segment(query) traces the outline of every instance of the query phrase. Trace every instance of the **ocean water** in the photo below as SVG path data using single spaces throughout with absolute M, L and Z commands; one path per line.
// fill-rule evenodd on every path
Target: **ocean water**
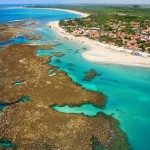
M 103 112 L 109 115 L 111 115 L 118 120 L 120 124 L 120 128 L 126 133 L 129 142 L 134 150 L 149 150 L 150 148 L 150 88 L 150 68 L 135 67 L 107 64 L 100 64 L 89 62 L 83 59 L 81 55 L 85 50 L 85 46 L 75 42 L 65 40 L 56 35 L 53 31 L 47 28 L 46 25 L 49 21 L 57 20 L 66 18 L 70 18 L 79 17 L 77 15 L 65 12 L 53 10 L 18 8 L 8 9 L 0 9 L 0 22 L 12 21 L 21 19 L 34 18 L 38 23 L 37 28 L 34 29 L 36 35 L 42 35 L 42 39 L 35 41 L 30 41 L 39 44 L 59 44 L 51 50 L 37 50 L 36 55 L 39 56 L 46 55 L 53 56 L 49 63 L 55 66 L 59 66 L 59 69 L 65 71 L 71 79 L 75 82 L 79 84 L 86 89 L 104 93 L 107 97 L 106 103 L 105 107 L 101 108 L 94 107 L 92 104 L 84 104 L 78 107 L 72 107 L 72 108 L 67 105 L 63 107 L 53 106 L 55 110 L 66 113 L 83 113 L 88 116 L 94 116 L 99 112 Z M 83 80 L 86 71 L 91 70 L 89 69 L 93 69 L 100 75 L 95 77 L 92 81 L 88 81 Z M 59 52 L 66 54 L 62 57 L 57 57 L 52 55 L 52 52 Z M 77 49 L 79 49 L 79 53 L 75 53 Z M 61 62 L 56 61 L 59 58 Z
M 12 84 L 14 85 L 20 85 L 24 82 L 22 81 L 18 81 L 14 83 Z
M 70 13 L 64 12 L 66 11 L 61 11 L 61 14 L 60 11 L 48 9 L 38 9 L 38 8 L 33 11 L 32 7 L 31 9 L 29 8 L 21 8 L 17 7 L 19 8 L 8 7 L 2 8 L 4 7 L 0 7 L 0 23 L 3 23 L 15 20 L 19 20 L 32 18 L 38 20 L 36 21 L 41 21 L 42 19 L 42 22 L 52 21 L 66 18 L 79 17 L 78 15 Z
M 0 102 L 0 113 L 5 107 L 9 106 L 22 102 L 23 103 L 30 102 L 32 100 L 27 96 L 23 96 L 15 102 L 9 103 Z M 1 145 L 1 144 L 0 143 L 0 145 Z
M 0 146 L 1 146 L 5 148 L 10 149 L 17 150 L 17 149 L 16 145 L 10 142 L 11 141 L 6 141 L 0 140 Z
M 0 42 L 0 46 L 4 46 L 10 44 L 20 44 L 29 42 L 31 40 L 26 39 L 25 37 L 19 36 L 20 37 L 15 37 L 12 39 L 8 40 L 4 42 Z

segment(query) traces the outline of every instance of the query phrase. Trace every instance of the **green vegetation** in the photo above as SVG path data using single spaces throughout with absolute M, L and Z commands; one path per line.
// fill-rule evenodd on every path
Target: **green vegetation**
M 92 5 L 81 5 L 67 6 L 63 5 L 47 6 L 43 6 L 37 5 L 39 6 L 31 6 L 34 7 L 53 7 L 58 8 L 69 9 L 86 13 L 90 14 L 89 15 L 89 16 L 85 18 L 79 18 L 67 20 L 61 20 L 59 24 L 62 28 L 63 28 L 68 32 L 73 34 L 76 36 L 85 36 L 99 41 L 102 42 L 112 44 L 110 45 L 122 46 L 129 49 L 141 51 L 149 51 L 150 44 L 149 40 L 150 32 L 149 30 L 150 26 L 150 7 L 146 6 L 132 5 L 134 6 L 114 6 Z
M 72 33 L 76 36 L 85 36 L 90 38 L 95 39 L 101 42 L 107 43 L 121 47 L 122 46 L 129 49 L 143 51 L 141 52 L 148 51 L 149 45 L 149 38 L 150 34 L 149 30 L 150 26 L 150 8 L 139 7 L 135 6 L 131 7 L 127 6 L 97 6 L 93 5 L 92 7 L 87 6 L 82 6 L 78 7 L 74 6 L 68 6 L 63 8 L 66 8 L 71 9 L 83 12 L 90 13 L 89 17 L 83 18 L 79 18 L 68 20 L 61 20 L 60 22 L 60 26 L 63 27 L 67 31 Z
M 130 15 L 141 16 L 146 18 L 144 19 L 150 19 L 150 6 L 142 6 L 134 5 L 130 6 L 124 5 L 116 6 L 100 5 L 96 4 L 98 5 L 83 4 L 85 5 L 36 5 L 28 6 L 26 7 L 39 8 L 58 8 L 69 9 L 78 11 L 87 13 L 92 14 L 108 13 L 112 14 L 112 13 L 116 14 L 115 13 L 123 15 L 123 14 Z
M 148 52 L 150 55 L 150 48 L 148 48 Z

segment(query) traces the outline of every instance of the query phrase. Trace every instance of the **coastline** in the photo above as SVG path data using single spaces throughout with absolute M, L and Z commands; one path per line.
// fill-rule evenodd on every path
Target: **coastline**
M 110 147 L 114 150 L 117 146 L 120 149 L 125 148 L 128 150 L 130 149 L 125 133 L 120 130 L 118 121 L 109 116 L 99 112 L 96 116 L 90 117 L 83 115 L 62 113 L 51 108 L 50 106 L 55 105 L 61 106 L 67 104 L 71 106 L 78 105 L 91 102 L 97 106 L 101 106 L 104 102 L 103 95 L 92 91 L 83 89 L 82 87 L 71 81 L 71 80 L 65 72 L 55 69 L 55 67 L 46 63 L 51 59 L 49 56 L 41 57 L 37 57 L 35 53 L 37 49 L 47 49 L 47 46 L 53 46 L 51 45 L 41 45 L 15 44 L 11 44 L 2 51 L 0 51 L 2 62 L 2 74 L 0 78 L 2 81 L 2 85 L 4 88 L 1 93 L 1 97 L 3 97 L 3 104 L 7 105 L 3 108 L 0 120 L 1 127 L 0 130 L 0 149 L 5 149 L 5 143 L 10 143 L 10 147 L 14 149 L 31 149 L 36 148 L 41 149 L 45 149 L 45 145 L 53 149 L 77 150 L 75 149 L 91 150 L 94 145 L 91 141 L 93 138 L 93 134 L 99 143 L 98 147 Z M 49 76 L 50 72 L 48 72 L 51 68 L 56 73 L 55 76 Z M 22 97 L 28 97 L 30 101 L 21 102 Z M 23 81 L 21 85 L 10 84 L 16 82 Z M 73 91 L 75 94 L 72 96 Z M 11 58 L 5 56 L 11 56 Z M 59 140 L 57 139 L 59 134 Z
M 150 58 L 140 57 L 142 56 L 137 56 L 121 52 L 117 51 L 119 49 L 118 47 L 107 44 L 104 44 L 85 37 L 76 37 L 69 33 L 59 26 L 59 21 L 52 21 L 54 22 L 49 22 L 48 25 L 55 33 L 64 38 L 68 40 L 75 41 L 81 43 L 86 47 L 87 47 L 87 51 L 83 52 L 82 55 L 82 56 L 85 60 L 97 63 L 110 64 L 118 64 L 130 66 L 146 67 L 150 67 Z M 79 11 L 75 11 L 63 9 L 56 9 L 59 10 L 66 11 L 77 14 L 81 15 L 81 17 L 85 17 L 89 15 L 88 14 L 77 12 Z
M 15 109 L 16 112 L 16 109 L 15 106 L 12 105 L 10 108 L 13 107 L 13 109 Z M 38 107 L 42 108 L 43 105 L 41 106 L 41 103 L 39 104 Z M 61 119 L 65 115 L 62 113 Z M 114 124 L 117 120 L 112 120 Z M 80 114 L 81 116 L 85 116 L 83 114 Z M 51 81 L 50 82 L 46 82 L 51 85 L 50 83 Z M 34 113 L 34 111 L 32 111 L 32 115 Z M 116 127 L 117 128 L 119 125 L 116 126 L 116 125 L 114 127 Z M 51 78 L 56 78 L 57 76 Z M 18 104 L 17 105 L 21 105 L 21 103 Z M 41 114 L 43 114 L 43 109 Z M 75 114 L 70 114 L 70 115 L 75 115 Z M 107 116 L 108 115 L 102 114 L 103 115 Z M 111 118 L 109 115 L 110 118 L 109 119 L 113 119 L 113 118 Z M 24 121 L 21 119 L 21 122 Z M 24 84 L 20 86 L 24 86 Z M 36 100 L 36 103 L 37 103 L 37 100 Z M 54 112 L 52 112 L 52 115 Z M 18 114 L 23 115 L 19 113 Z M 96 116 L 96 117 L 99 117 L 99 116 Z M 101 118 L 98 118 L 100 120 Z M 119 124 L 119 121 L 118 121 L 118 124 Z M 25 125 L 25 126 L 28 126 L 28 125 Z M 125 134 L 125 132 L 122 131 Z M 86 43 L 85 45 L 88 44 Z M 43 122 L 41 121 L 40 123 Z M 45 127 L 44 125 L 42 126 L 43 127 L 43 126 Z M 85 53 L 86 51 L 84 51 Z M 25 103 L 23 105 L 25 105 Z M 23 111 L 21 111 L 22 113 Z M 40 131 L 41 128 L 39 130 Z M 38 141 L 36 141 L 38 143 Z M 55 88 L 55 87 L 52 87 Z M 31 109 L 32 109 L 32 106 Z M 17 111 L 18 112 L 19 110 Z M 69 116 L 68 114 L 67 115 Z M 19 117 L 22 118 L 22 117 Z M 18 119 L 18 118 L 15 118 Z M 82 118 L 82 119 L 85 120 Z M 43 117 L 43 118 L 45 118 Z M 18 122 L 18 120 L 17 121 Z M 18 126 L 16 125 L 16 126 Z M 129 138 L 127 137 L 127 138 Z M 42 142 L 44 142 L 42 141 Z M 71 39 L 70 39 L 71 40 Z M 69 42 L 69 41 L 68 42 Z M 82 43 L 82 42 L 81 42 Z M 83 44 L 84 44 L 84 43 Z M 29 44 L 30 45 L 30 44 Z M 89 45 L 90 45 L 90 44 Z M 104 45 L 105 46 L 105 45 Z M 16 59 L 17 60 L 17 59 Z M 45 60 L 45 59 L 44 59 Z M 48 60 L 47 60 L 48 61 Z M 39 74 L 39 73 L 38 73 Z M 20 76 L 21 77 L 21 76 Z M 50 79 L 51 80 L 51 79 Z M 73 82 L 73 81 L 72 81 Z M 26 83 L 26 82 L 25 82 Z M 43 83 L 42 83 L 43 84 Z M 19 87 L 19 86 L 18 86 Z M 39 88 L 39 87 L 38 87 Z M 74 105 L 74 104 L 73 104 Z M 40 105 L 40 106 L 39 106 Z M 47 105 L 46 105 L 47 106 Z M 19 107 L 20 107 L 20 106 Z M 8 107 L 9 108 L 9 107 Z M 27 110 L 27 109 L 26 109 Z M 117 110 L 118 111 L 118 110 Z M 60 112 L 59 112 L 60 113 Z M 33 117 L 34 117 L 34 116 Z M 34 118 L 33 119 L 34 119 Z M 68 119 L 68 118 L 67 118 Z M 20 120 L 19 120 L 20 121 Z M 21 124 L 21 123 L 20 123 Z M 93 127 L 92 127 L 93 128 Z M 120 128 L 121 129 L 121 128 Z M 57 131 L 58 132 L 58 131 Z M 84 132 L 85 133 L 85 132 Z M 40 141 L 41 142 L 41 141 Z M 0 148 L 1 148 L 1 147 Z
M 54 10 L 65 11 L 71 13 L 73 13 L 79 15 L 83 18 L 84 17 L 86 17 L 90 14 L 83 13 L 78 11 L 66 9 L 56 8 L 48 8 Z
M 78 11 L 66 9 L 56 8 L 33 8 L 36 9 L 42 9 L 55 10 L 63 11 L 75 14 L 79 15 L 83 18 L 84 17 L 86 17 L 90 14 L 80 12 Z M 30 9 L 29 7 L 28 9 Z M 31 9 L 32 9 L 32 8 L 31 7 Z

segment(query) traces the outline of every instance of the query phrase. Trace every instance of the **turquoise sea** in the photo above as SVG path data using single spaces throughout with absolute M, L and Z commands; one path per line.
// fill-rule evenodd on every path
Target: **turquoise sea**
M 37 50 L 37 57 L 44 55 L 48 55 L 53 56 L 50 63 L 55 66 L 59 66 L 59 69 L 65 71 L 71 79 L 75 82 L 79 84 L 86 89 L 104 93 L 107 97 L 106 104 L 104 108 L 99 108 L 95 107 L 91 104 L 84 104 L 78 107 L 72 107 L 67 106 L 67 105 L 63 107 L 55 106 L 53 108 L 58 111 L 66 113 L 83 113 L 88 116 L 94 116 L 99 112 L 103 112 L 106 114 L 111 115 L 119 121 L 120 127 L 127 135 L 129 144 L 131 144 L 133 150 L 149 150 L 150 148 L 150 87 L 150 68 L 134 67 L 120 65 L 104 64 L 98 64 L 87 61 L 83 59 L 81 55 L 85 50 L 85 46 L 75 42 L 71 41 L 67 41 L 63 39 L 58 36 L 51 30 L 46 26 L 49 21 L 59 20 L 59 19 L 79 17 L 78 15 L 69 13 L 68 12 L 45 9 L 34 9 L 22 8 L 2 7 L 0 10 L 0 23 L 2 23 L 10 21 L 19 20 L 30 18 L 36 19 L 36 28 L 33 29 L 35 35 L 41 35 L 43 39 L 35 41 L 29 41 L 39 44 L 59 44 L 51 50 Z M 99 75 L 92 80 L 88 81 L 83 80 L 86 71 L 91 70 L 89 69 L 94 69 Z M 28 40 L 21 37 L 17 39 L 12 39 L 10 43 L 23 43 L 28 42 Z M 56 57 L 51 53 L 55 51 L 56 52 L 61 52 L 65 54 L 65 56 L 60 58 Z M 0 46 L 2 46 L 9 43 L 9 41 L 4 43 L 0 43 Z M 79 49 L 79 53 L 75 53 L 77 49 Z M 56 61 L 56 59 L 60 59 L 61 62 Z

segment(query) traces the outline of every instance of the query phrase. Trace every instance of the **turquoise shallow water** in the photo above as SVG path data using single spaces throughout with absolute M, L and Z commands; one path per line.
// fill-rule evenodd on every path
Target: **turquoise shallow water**
M 0 146 L 4 147 L 5 148 L 16 150 L 17 150 L 17 149 L 16 145 L 10 142 L 11 141 L 6 141 L 0 140 Z
M 150 122 L 150 116 L 149 118 L 150 110 L 150 86 L 149 82 L 150 76 L 150 69 L 146 68 L 133 67 L 127 66 L 116 65 L 96 64 L 83 60 L 81 55 L 84 50 L 84 46 L 78 44 L 74 42 L 60 41 L 59 42 L 63 44 L 56 47 L 52 50 L 42 51 L 38 50 L 36 55 L 48 55 L 53 56 L 50 64 L 60 67 L 60 70 L 66 71 L 73 81 L 79 84 L 86 89 L 94 90 L 95 91 L 102 92 L 108 96 L 105 107 L 103 108 L 97 108 L 90 104 L 86 104 L 79 107 L 71 108 L 68 106 L 63 107 L 59 107 L 55 106 L 55 110 L 62 112 L 69 113 L 83 113 L 86 115 L 91 116 L 95 115 L 99 112 L 103 112 L 107 114 L 111 115 L 118 120 L 119 120 L 121 129 L 127 134 L 129 142 L 135 150 L 141 150 L 150 148 L 149 140 L 150 128 L 149 130 Z M 83 80 L 85 72 L 91 69 L 95 69 L 94 70 L 101 75 L 96 77 L 91 81 L 85 81 Z M 57 58 L 50 53 L 56 51 L 60 51 L 66 55 L 59 58 Z M 61 60 L 61 63 L 55 62 L 56 58 Z M 80 49 L 79 53 L 74 53 L 78 48 Z M 55 38 L 58 39 L 57 35 Z
M 102 92 L 107 95 L 107 99 L 106 104 L 104 108 L 99 108 L 95 107 L 91 104 L 84 104 L 78 107 L 70 108 L 69 106 L 59 107 L 55 106 L 54 108 L 59 111 L 69 113 L 83 113 L 86 115 L 91 116 L 95 115 L 99 112 L 103 112 L 107 114 L 111 115 L 119 121 L 121 129 L 127 134 L 129 142 L 134 150 L 146 150 L 150 149 L 150 137 L 149 139 L 150 131 L 150 81 L 150 69 L 148 68 L 133 67 L 117 65 L 96 64 L 85 60 L 81 57 L 82 52 L 84 52 L 84 46 L 79 44 L 75 42 L 69 42 L 62 39 L 56 35 L 51 30 L 46 27 L 46 23 L 50 20 L 58 20 L 62 18 L 77 17 L 78 16 L 65 12 L 49 10 L 40 10 L 40 13 L 37 13 L 37 10 L 27 9 L 11 9 L 11 10 L 0 12 L 0 16 L 3 15 L 5 16 L 8 15 L 8 19 L 1 20 L 1 22 L 8 21 L 16 19 L 21 19 L 31 17 L 35 18 L 39 23 L 35 30 L 35 34 L 42 35 L 42 39 L 38 41 L 31 41 L 40 44 L 60 44 L 51 50 L 37 50 L 36 56 L 47 55 L 53 56 L 50 64 L 60 67 L 58 68 L 65 71 L 73 81 L 79 84 L 86 89 Z M 94 80 L 88 81 L 83 80 L 84 75 L 86 71 L 91 70 L 89 69 L 93 69 L 101 75 L 96 77 Z M 64 52 L 65 56 L 59 58 L 52 55 L 51 52 L 55 51 Z M 19 14 L 19 18 L 13 18 L 12 12 L 13 10 L 13 14 Z M 60 59 L 62 61 L 57 63 L 56 59 Z M 75 53 L 77 49 L 79 49 L 79 53 Z
M 29 40 L 25 38 L 20 36 L 21 37 L 16 37 L 10 40 L 4 42 L 0 42 L 0 46 L 2 46 L 10 44 L 18 44 L 25 43 L 29 42 Z
M 113 116 L 118 120 L 119 120 L 121 128 L 125 131 L 128 137 L 130 143 L 135 150 L 149 149 L 150 145 L 149 144 L 149 139 L 150 127 L 149 129 L 150 121 L 150 116 L 149 118 L 150 110 L 150 100 L 149 96 L 150 96 L 149 92 L 150 88 L 149 80 L 150 74 L 150 70 L 145 68 L 139 68 L 123 66 L 111 65 L 104 65 L 94 64 L 84 61 L 78 54 L 77 58 L 73 57 L 68 60 L 65 55 L 62 59 L 63 59 L 62 63 L 58 64 L 55 63 L 54 58 L 51 64 L 58 65 L 61 69 L 66 71 L 72 79 L 74 81 L 81 84 L 84 88 L 96 91 L 102 92 L 108 96 L 106 104 L 104 108 L 98 110 L 108 114 L 114 114 Z M 98 111 L 97 107 L 94 110 L 92 105 L 87 105 L 87 104 L 79 108 L 71 109 L 67 109 L 67 107 L 64 107 L 64 111 L 73 113 L 77 112 L 77 113 L 81 112 L 88 115 L 95 115 Z M 89 82 L 83 81 L 84 72 L 92 68 L 96 69 L 97 74 L 98 73 L 102 75 L 97 77 Z M 75 65 L 71 67 L 72 68 L 70 71 L 70 66 L 67 67 L 68 62 Z M 57 110 L 62 111 L 62 108 L 57 108 Z
M 22 102 L 23 103 L 30 102 L 31 101 L 29 97 L 27 96 L 22 96 L 20 99 L 15 102 L 9 103 L 0 102 L 0 113 L 5 107 L 9 106 Z

